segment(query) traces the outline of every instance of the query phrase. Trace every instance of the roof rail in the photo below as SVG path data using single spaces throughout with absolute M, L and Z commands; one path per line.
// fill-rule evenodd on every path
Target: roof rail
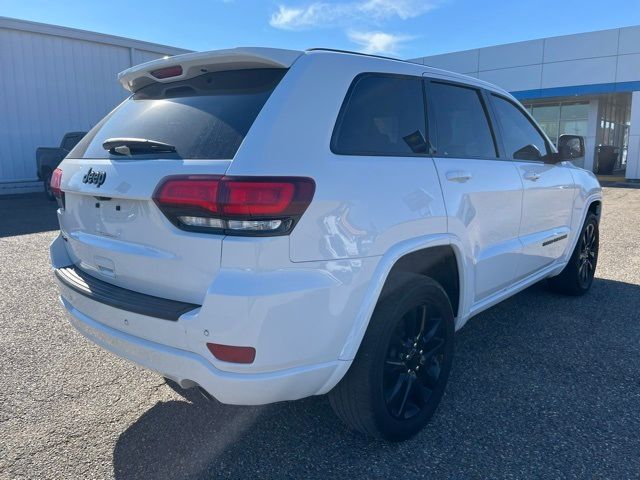
M 317 51 L 322 51 L 340 53 L 350 54 L 362 56 L 382 59 L 396 61 L 404 63 L 408 63 L 412 64 L 423 65 L 416 62 L 385 56 L 372 54 L 368 54 L 360 52 L 338 49 L 317 47 L 305 50 L 306 52 Z

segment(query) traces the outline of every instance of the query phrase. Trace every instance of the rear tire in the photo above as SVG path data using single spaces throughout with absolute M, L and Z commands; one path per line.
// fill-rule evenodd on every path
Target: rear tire
M 569 261 L 561 273 L 557 276 L 548 279 L 548 283 L 551 289 L 556 292 L 567 295 L 578 296 L 585 294 L 590 288 L 592 284 L 597 264 L 599 245 L 599 231 L 597 218 L 593 213 L 589 213 L 586 219 L 577 242 L 575 248 Z
M 347 374 L 329 394 L 329 400 L 334 411 L 348 426 L 368 436 L 393 441 L 405 440 L 420 431 L 428 422 L 434 413 L 443 395 L 451 367 L 454 350 L 454 317 L 448 297 L 442 287 L 432 279 L 417 274 L 403 274 L 395 289 L 378 302 L 358 352 Z

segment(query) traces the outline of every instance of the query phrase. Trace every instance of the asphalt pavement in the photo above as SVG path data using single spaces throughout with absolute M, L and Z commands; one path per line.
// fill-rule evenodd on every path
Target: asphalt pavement
M 207 401 L 194 391 L 176 391 L 159 376 L 123 361 L 87 341 L 70 326 L 59 303 L 48 260 L 48 246 L 56 235 L 55 206 L 38 195 L 0 198 L 0 478 L 117 478 L 280 478 L 395 478 L 640 478 L 640 189 L 609 188 L 605 190 L 604 215 L 601 227 L 601 251 L 596 280 L 590 293 L 578 299 L 551 294 L 542 282 L 474 318 L 458 333 L 454 366 L 445 396 L 430 425 L 416 437 L 399 445 L 370 441 L 347 430 L 333 414 L 326 398 L 320 397 L 260 407 L 233 407 Z

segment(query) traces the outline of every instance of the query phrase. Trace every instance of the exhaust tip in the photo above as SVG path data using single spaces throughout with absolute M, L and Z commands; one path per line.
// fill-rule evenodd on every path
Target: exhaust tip
M 197 389 L 203 397 L 209 401 L 216 401 L 214 397 L 207 391 L 202 387 L 199 385 L 196 386 Z

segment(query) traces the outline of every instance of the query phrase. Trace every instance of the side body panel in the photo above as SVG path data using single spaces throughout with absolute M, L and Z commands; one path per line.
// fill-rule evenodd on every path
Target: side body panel
M 473 270 L 472 281 L 474 285 L 468 289 L 473 293 L 474 303 L 506 287 L 513 282 L 521 249 L 521 244 L 518 235 L 522 205 L 522 186 L 517 172 L 512 162 L 501 160 L 439 158 L 435 159 L 442 184 L 449 223 L 448 231 L 462 242 L 464 252 L 469 258 L 469 264 Z M 453 177 L 460 171 L 470 175 L 469 179 L 462 182 Z
M 518 263 L 518 272 L 515 279 L 521 279 L 547 266 L 562 257 L 570 243 L 569 238 L 571 231 L 573 210 L 572 206 L 575 195 L 574 181 L 570 171 L 564 164 L 550 165 L 539 162 L 522 162 L 516 161 L 515 164 L 523 180 L 524 192 L 520 236 L 523 246 L 523 251 Z
M 420 235 L 446 232 L 446 216 L 437 173 L 432 159 L 426 155 L 401 157 L 334 155 L 329 148 L 332 134 L 341 105 L 353 79 L 363 71 L 421 76 L 418 66 L 397 62 L 324 52 L 313 52 L 298 59 L 259 116 L 228 171 L 227 175 L 296 175 L 313 177 L 316 183 L 316 192 L 312 203 L 290 236 L 290 255 L 293 262 L 357 258 L 382 255 L 395 244 Z

